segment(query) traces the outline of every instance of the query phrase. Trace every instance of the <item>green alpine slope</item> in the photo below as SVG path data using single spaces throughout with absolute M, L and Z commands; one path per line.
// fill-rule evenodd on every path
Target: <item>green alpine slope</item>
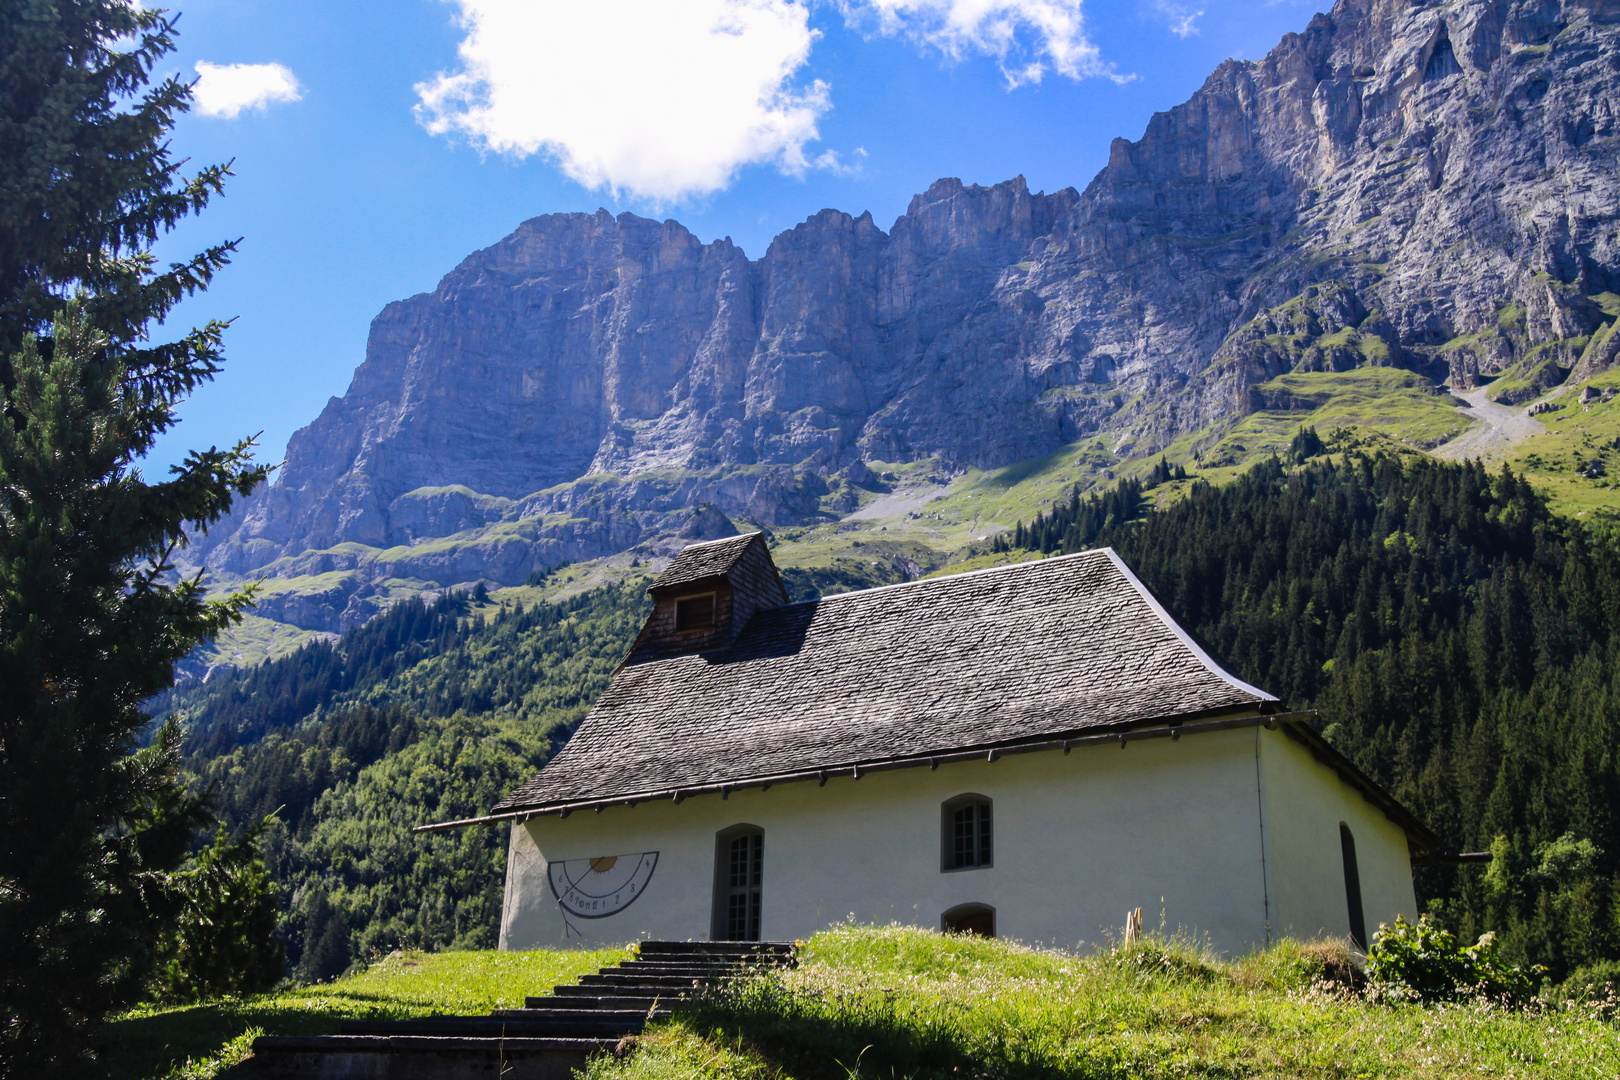
M 1328 736 L 1415 809 L 1457 850 L 1498 849 L 1495 868 L 1421 869 L 1421 899 L 1465 935 L 1498 929 L 1512 958 L 1546 965 L 1554 975 L 1620 957 L 1615 898 L 1620 836 L 1611 810 L 1619 794 L 1620 544 L 1555 511 L 1522 476 L 1405 453 L 1327 452 L 1355 439 L 1321 440 L 1306 429 L 1284 451 L 1217 487 L 1164 463 L 1093 496 L 1071 495 L 1008 532 L 968 546 L 955 563 L 878 525 L 836 534 L 781 532 L 774 546 L 799 596 L 1111 543 L 1175 613 L 1246 677 L 1298 707 L 1316 707 Z M 640 626 L 646 569 L 637 577 L 549 603 L 521 600 L 553 585 L 403 604 L 360 628 L 252 669 L 219 673 L 165 701 L 187 719 L 193 770 L 239 824 L 283 807 L 268 861 L 284 887 L 290 962 L 303 977 L 331 974 L 378 949 L 493 944 L 504 868 L 504 831 L 486 828 L 417 839 L 410 825 L 478 814 L 546 760 L 590 705 Z

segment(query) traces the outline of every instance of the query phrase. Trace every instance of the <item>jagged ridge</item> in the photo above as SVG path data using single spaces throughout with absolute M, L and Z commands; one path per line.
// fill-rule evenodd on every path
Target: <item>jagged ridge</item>
M 778 237 L 756 262 L 726 240 L 704 245 L 681 225 L 604 212 L 537 217 L 449 273 L 436 290 L 384 308 L 349 391 L 292 440 L 284 476 L 198 549 L 217 570 L 515 582 L 540 565 L 615 552 L 669 532 L 693 539 L 731 531 L 722 513 L 776 525 L 854 506 L 827 497 L 867 478 L 865 463 L 937 458 L 944 468 L 1002 466 L 1106 430 L 1122 453 L 1149 453 L 1266 404 L 1253 387 L 1282 373 L 1397 364 L 1463 388 L 1495 373 L 1518 396 L 1603 370 L 1620 357 L 1613 319 L 1620 286 L 1620 0 L 1478 0 L 1441 6 L 1377 0 L 1344 0 L 1257 62 L 1224 62 L 1187 103 L 1154 117 L 1140 141 L 1115 140 L 1108 165 L 1083 192 L 1030 193 L 1021 177 L 989 188 L 939 180 L 885 234 L 870 218 L 826 210 Z M 315 607 L 353 621 L 368 613 L 346 589 Z

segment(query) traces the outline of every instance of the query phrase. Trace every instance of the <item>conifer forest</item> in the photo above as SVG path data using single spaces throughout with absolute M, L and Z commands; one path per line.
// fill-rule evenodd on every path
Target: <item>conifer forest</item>
M 1620 960 L 1620 836 L 1614 816 L 1620 712 L 1620 544 L 1554 512 L 1520 475 L 1415 455 L 1356 449 L 1333 454 L 1306 428 L 1290 451 L 1219 487 L 1168 466 L 1095 495 L 1071 496 L 990 546 L 1009 559 L 1114 546 L 1170 610 L 1240 674 L 1300 709 L 1315 709 L 1324 735 L 1418 814 L 1455 851 L 1493 851 L 1492 863 L 1417 867 L 1420 905 L 1467 940 L 1493 929 L 1514 961 L 1545 966 L 1550 980 Z M 547 759 L 583 715 L 637 631 L 646 605 L 637 585 L 603 588 L 566 601 L 468 616 L 476 595 L 402 604 L 360 628 L 259 667 L 220 674 L 153 704 L 187 716 L 187 764 L 200 789 L 213 790 L 227 819 L 246 826 L 274 812 L 265 857 L 281 889 L 290 970 L 312 979 L 401 944 L 493 946 L 504 872 L 505 830 L 485 828 L 414 838 L 408 826 L 480 814 Z

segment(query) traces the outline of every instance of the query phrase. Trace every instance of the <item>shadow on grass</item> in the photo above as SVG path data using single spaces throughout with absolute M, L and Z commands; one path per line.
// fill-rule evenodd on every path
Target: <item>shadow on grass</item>
M 336 1010 L 330 1013 L 296 1008 L 274 1008 L 243 1002 L 226 1002 L 175 1009 L 117 1019 L 106 1024 L 96 1038 L 97 1063 L 90 1074 L 110 1080 L 142 1080 L 165 1075 L 178 1066 L 215 1057 L 222 1046 L 256 1027 L 268 1034 L 336 1034 L 341 1019 Z
M 224 1045 L 256 1027 L 267 1035 L 335 1035 L 344 1019 L 365 1018 L 404 1018 L 423 1014 L 426 1010 L 410 1007 L 385 994 L 345 990 L 326 994 L 216 1002 L 127 1016 L 106 1023 L 96 1038 L 97 1064 L 89 1075 L 110 1080 L 145 1080 L 166 1075 L 174 1067 L 215 1057 Z
M 1008 489 L 1024 481 L 1052 470 L 1065 464 L 1065 457 L 1072 452 L 1072 444 L 1047 455 L 1030 459 L 1010 465 L 983 478 L 980 483 L 987 488 Z
M 785 989 L 772 981 L 762 980 L 728 994 L 696 1003 L 681 1011 L 681 1020 L 714 1042 L 748 1048 L 787 1075 L 807 1080 L 855 1080 L 860 1077 L 913 1077 L 964 1080 L 973 1077 L 994 1077 L 1000 1080 L 1068 1077 L 1074 1080 L 1110 1075 L 1092 1068 L 1077 1073 L 1054 1067 L 1052 1062 L 1029 1054 L 994 1031 L 971 1028 L 965 1006 L 940 1003 L 920 1013 L 896 1014 L 882 994 L 830 995 Z

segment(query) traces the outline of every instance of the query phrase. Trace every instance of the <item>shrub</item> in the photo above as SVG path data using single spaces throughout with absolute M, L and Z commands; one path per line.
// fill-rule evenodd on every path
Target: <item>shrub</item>
M 1554 999 L 1585 1004 L 1611 1016 L 1620 1011 L 1620 961 L 1606 960 L 1576 969 L 1559 986 L 1553 995 Z
M 1398 915 L 1393 927 L 1381 923 L 1366 957 L 1368 980 L 1392 996 L 1426 1003 L 1476 997 L 1523 1000 L 1533 993 L 1533 980 L 1541 969 L 1510 966 L 1500 958 L 1494 935 L 1486 932 L 1473 946 L 1461 946 L 1455 936 L 1425 915 L 1412 925 Z

